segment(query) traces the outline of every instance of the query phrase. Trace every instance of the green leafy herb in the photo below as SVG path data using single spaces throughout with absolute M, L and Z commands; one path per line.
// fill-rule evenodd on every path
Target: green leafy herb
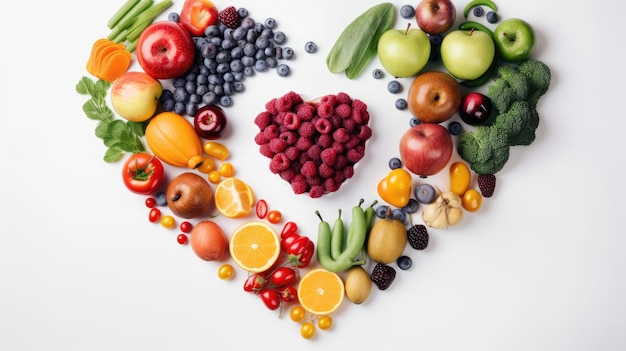
M 146 122 L 140 123 L 115 119 L 113 112 L 106 102 L 106 97 L 110 86 L 109 82 L 102 80 L 95 81 L 87 77 L 82 77 L 76 86 L 76 90 L 79 94 L 91 96 L 83 105 L 83 110 L 86 116 L 91 119 L 99 122 L 95 129 L 95 135 L 99 138 L 103 140 L 104 145 L 108 147 L 104 157 L 104 162 L 115 162 L 120 160 L 125 152 L 135 153 L 145 151 L 145 149 L 142 138 L 145 132 Z
M 378 41 L 382 34 L 393 26 L 395 11 L 393 4 L 389 3 L 381 3 L 370 8 L 351 22 L 343 31 L 328 54 L 326 61 L 328 69 L 333 73 L 337 73 L 344 72 L 349 79 L 353 79 L 359 76 L 376 54 Z

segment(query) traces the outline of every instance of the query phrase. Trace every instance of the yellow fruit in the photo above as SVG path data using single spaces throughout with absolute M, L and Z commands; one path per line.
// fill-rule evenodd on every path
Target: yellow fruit
M 328 315 L 337 309 L 343 301 L 345 293 L 344 283 L 339 275 L 333 272 L 320 268 L 315 268 L 306 273 L 301 279 L 298 286 L 298 296 L 301 306 L 310 313 L 317 315 Z
M 264 222 L 256 221 L 252 221 L 243 224 L 234 230 L 229 243 L 229 247 L 231 256 L 237 265 L 241 268 L 249 272 L 257 273 L 266 271 L 275 263 L 280 254 L 280 243 L 278 235 L 272 226 Z
M 215 205 L 217 210 L 223 215 L 230 218 L 239 218 L 244 217 L 250 213 L 254 204 L 254 194 L 250 186 L 239 178 L 229 177 L 219 182 L 215 190 Z
M 202 144 L 192 124 L 182 116 L 172 112 L 162 112 L 157 115 L 149 122 L 145 132 L 145 136 L 147 144 L 151 151 L 161 160 L 173 166 L 180 167 L 186 167 L 194 169 L 200 166 L 204 160 Z

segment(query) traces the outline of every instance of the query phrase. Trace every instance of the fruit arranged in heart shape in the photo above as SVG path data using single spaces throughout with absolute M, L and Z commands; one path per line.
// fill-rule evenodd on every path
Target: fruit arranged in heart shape
M 325 194 L 336 192 L 345 181 L 354 175 L 354 166 L 365 156 L 366 142 L 372 135 L 372 130 L 368 125 L 370 116 L 365 103 L 344 93 L 326 95 L 315 101 L 305 101 L 298 93 L 290 92 L 280 97 L 272 99 L 265 104 L 265 110 L 257 115 L 254 122 L 259 128 L 259 132 L 255 135 L 255 142 L 259 147 L 260 153 L 271 160 L 269 166 L 270 171 L 289 183 L 295 194 L 307 193 L 312 198 L 318 198 Z
M 395 207 L 401 208 L 407 205 L 411 196 L 412 180 L 411 174 L 403 168 L 397 168 L 390 171 L 388 175 L 379 181 L 377 189 L 379 196 L 386 202 Z

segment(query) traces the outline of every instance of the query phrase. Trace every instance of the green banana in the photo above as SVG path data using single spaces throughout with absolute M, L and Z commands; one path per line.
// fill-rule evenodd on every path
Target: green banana
M 495 3 L 493 1 L 489 0 L 472 0 L 466 6 L 464 10 L 464 17 L 467 18 L 469 14 L 473 7 L 480 6 L 486 6 L 493 10 L 493 11 L 497 11 L 497 7 Z

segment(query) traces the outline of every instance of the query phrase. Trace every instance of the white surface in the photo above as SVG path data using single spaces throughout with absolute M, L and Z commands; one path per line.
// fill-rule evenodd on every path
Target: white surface
M 4 3 L 1 25 L 0 160 L 2 165 L 0 196 L 3 200 L 0 257 L 0 350 L 174 350 L 243 348 L 352 349 L 410 348 L 432 350 L 618 350 L 626 347 L 623 331 L 626 289 L 624 277 L 623 180 L 624 161 L 623 66 L 618 50 L 624 4 L 613 0 L 600 7 L 578 0 L 566 3 L 533 0 L 514 2 L 499 0 L 501 18 L 521 17 L 537 29 L 537 56 L 549 65 L 554 73 L 550 90 L 538 105 L 542 119 L 535 144 L 514 150 L 499 178 L 495 197 L 485 201 L 483 209 L 448 231 L 431 231 L 431 244 L 425 252 L 407 251 L 415 260 L 411 271 L 401 271 L 389 291 L 374 291 L 365 305 L 346 304 L 334 316 L 334 328 L 310 340 L 301 339 L 298 324 L 265 308 L 258 298 L 242 291 L 243 272 L 232 281 L 220 281 L 216 276 L 217 263 L 203 262 L 174 240 L 177 233 L 149 223 L 143 197 L 130 194 L 119 181 L 120 165 L 103 163 L 104 145 L 92 134 L 96 124 L 85 117 L 80 108 L 85 99 L 74 92 L 75 83 L 87 72 L 83 69 L 93 40 L 107 34 L 106 20 L 123 1 L 75 2 L 39 1 Z M 342 2 L 324 0 L 302 3 L 275 1 L 239 1 L 234 5 L 247 7 L 254 18 L 275 17 L 299 55 L 290 78 L 282 79 L 271 72 L 246 80 L 247 93 L 234 96 L 235 106 L 227 111 L 234 128 L 225 143 L 230 146 L 238 175 L 251 183 L 257 194 L 314 237 L 317 223 L 313 210 L 318 208 L 331 220 L 339 206 L 348 210 L 361 196 L 369 202 L 376 197 L 376 184 L 387 172 L 386 161 L 397 154 L 397 139 L 407 125 L 408 115 L 393 108 L 394 96 L 385 91 L 387 79 L 378 82 L 369 76 L 377 61 L 355 82 L 327 72 L 324 59 L 342 27 L 376 1 Z M 355 177 L 333 196 L 317 200 L 294 196 L 282 180 L 269 174 L 266 161 L 254 150 L 252 118 L 262 109 L 264 102 L 291 89 L 310 97 L 344 91 L 367 102 L 370 108 L 375 135 Z M 315 55 L 305 54 L 302 48 L 306 40 L 314 40 L 321 50 Z M 227 230 L 235 223 L 217 219 Z M 455 0 L 459 13 L 467 2 Z M 177 10 L 183 0 L 174 1 Z

